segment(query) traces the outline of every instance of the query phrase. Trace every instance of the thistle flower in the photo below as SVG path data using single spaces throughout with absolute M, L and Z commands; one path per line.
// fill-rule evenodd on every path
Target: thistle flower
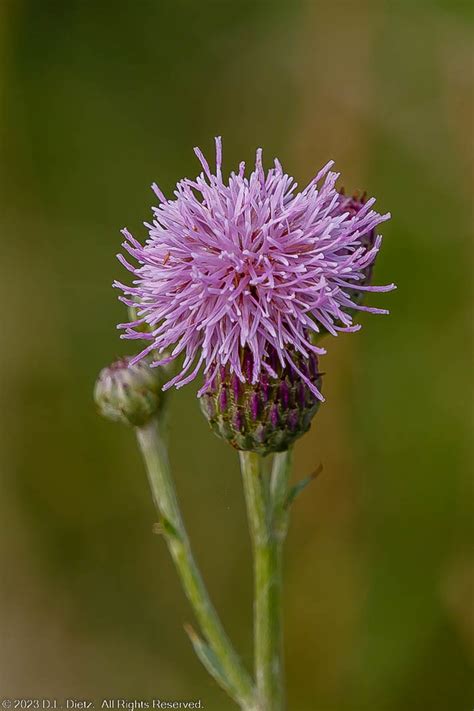
M 375 228 L 391 216 L 373 211 L 373 197 L 354 210 L 334 187 L 339 175 L 331 170 L 331 160 L 301 192 L 296 192 L 297 184 L 285 173 L 278 159 L 265 174 L 261 149 L 257 150 L 255 168 L 247 178 L 244 163 L 223 182 L 221 138 L 216 138 L 216 170 L 214 175 L 200 149 L 194 149 L 204 171 L 194 180 L 185 178 L 177 184 L 173 199 L 168 201 L 157 186 L 152 186 L 161 204 L 154 208 L 146 245 L 142 245 L 125 229 L 123 247 L 139 265 L 134 267 L 121 253 L 118 260 L 135 276 L 133 287 L 114 282 L 124 293 L 120 300 L 133 307 L 138 299 L 137 319 L 119 326 L 124 329 L 123 338 L 148 340 L 149 344 L 132 360 L 132 364 L 153 350 L 162 355 L 152 365 L 163 365 L 185 354 L 180 372 L 163 387 L 180 387 L 192 381 L 203 367 L 204 383 L 197 395 L 210 391 L 222 367 L 240 382 L 256 385 L 264 375 L 276 379 L 284 370 L 299 378 L 317 399 L 323 400 L 317 382 L 300 366 L 302 361 L 326 352 L 312 343 L 311 334 L 325 330 L 332 334 L 359 330 L 351 315 L 356 312 L 388 313 L 381 309 L 360 305 L 358 295 L 366 291 L 390 291 L 395 285 L 369 286 L 366 279 L 381 245 L 381 236 L 375 236 Z M 247 372 L 243 365 L 247 353 L 251 355 L 251 370 Z M 371 233 L 375 238 L 363 241 Z

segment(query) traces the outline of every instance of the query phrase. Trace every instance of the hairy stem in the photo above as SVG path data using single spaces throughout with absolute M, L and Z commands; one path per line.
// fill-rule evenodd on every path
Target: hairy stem
M 288 453 L 275 456 L 271 482 L 264 482 L 262 459 L 259 455 L 249 452 L 240 452 L 241 466 L 254 559 L 254 603 L 255 671 L 257 686 L 258 707 L 260 711 L 283 711 L 285 704 L 284 699 L 282 613 L 282 545 L 286 535 L 287 523 L 287 510 L 286 503 L 291 457 Z
M 136 430 L 138 442 L 143 455 L 155 504 L 162 517 L 161 528 L 188 599 L 191 604 L 207 644 L 203 642 L 191 631 L 190 635 L 196 651 L 208 670 L 242 708 L 249 711 L 255 708 L 253 683 L 226 634 L 210 600 L 204 583 L 193 556 L 179 507 L 168 461 L 167 450 L 160 431 L 160 422 L 156 418 Z

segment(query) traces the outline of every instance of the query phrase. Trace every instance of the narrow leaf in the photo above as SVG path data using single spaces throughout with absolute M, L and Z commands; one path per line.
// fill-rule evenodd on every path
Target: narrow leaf
M 160 532 L 164 535 L 177 540 L 181 540 L 181 536 L 171 522 L 166 518 L 162 516 L 160 523 Z
M 296 483 L 289 491 L 285 503 L 285 508 L 289 508 L 295 499 L 321 472 L 323 468 L 321 463 L 316 470 L 312 474 Z
M 184 628 L 190 639 L 196 654 L 203 665 L 208 672 L 217 682 L 232 698 L 237 699 L 238 695 L 235 689 L 227 678 L 218 659 L 207 643 L 199 636 L 191 626 L 186 624 Z

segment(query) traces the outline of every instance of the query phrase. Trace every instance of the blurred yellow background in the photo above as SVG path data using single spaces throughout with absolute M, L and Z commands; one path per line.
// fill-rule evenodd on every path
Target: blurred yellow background
M 376 282 L 396 281 L 398 291 L 371 300 L 392 310 L 389 317 L 364 317 L 362 332 L 329 340 L 324 360 L 326 402 L 296 452 L 296 477 L 305 476 L 321 462 L 325 472 L 295 503 L 286 553 L 285 607 L 288 690 L 291 711 L 465 711 L 473 707 L 474 611 L 473 515 L 469 341 L 471 260 L 468 236 L 472 225 L 472 15 L 469 4 L 450 0 L 343 1 L 182 1 L 4 0 L 0 5 L 0 112 L 2 186 L 0 286 L 2 302 L 0 449 L 0 697 L 201 699 L 207 711 L 223 711 L 233 706 L 199 666 L 182 626 L 192 618 L 162 540 L 151 533 L 155 515 L 132 432 L 98 419 L 91 397 L 98 369 L 134 346 L 120 340 L 114 326 L 125 317 L 110 283 L 128 277 L 115 258 L 123 225 L 141 239 L 155 199 L 149 187 L 155 179 L 169 196 L 177 179 L 199 172 L 192 146 L 212 154 L 214 135 L 223 135 L 225 167 L 230 170 L 261 145 L 268 165 L 275 155 L 302 185 L 330 158 L 335 159 L 346 190 L 367 189 L 394 218 L 382 229 L 386 239 L 375 271 Z M 170 444 L 179 494 L 196 553 L 223 621 L 250 666 L 251 654 L 251 566 L 237 455 L 212 435 L 198 409 L 195 383 L 173 395 Z

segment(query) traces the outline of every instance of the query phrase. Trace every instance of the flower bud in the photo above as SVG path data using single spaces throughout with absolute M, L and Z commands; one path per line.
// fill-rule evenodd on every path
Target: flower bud
M 130 365 L 131 358 L 125 357 L 113 363 L 101 371 L 95 385 L 94 392 L 94 398 L 100 414 L 107 419 L 120 422 L 132 426 L 142 426 L 161 409 L 166 396 L 161 389 L 167 377 L 163 375 L 164 367 L 151 368 L 152 356 L 148 356 L 137 363 Z
M 312 419 L 319 407 L 320 402 L 302 377 L 288 366 L 283 368 L 275 356 L 271 366 L 277 374 L 276 379 L 264 372 L 257 383 L 251 383 L 252 357 L 247 351 L 244 356 L 244 374 L 247 382 L 242 382 L 235 373 L 231 374 L 228 367 L 221 367 L 210 386 L 200 398 L 201 409 L 215 434 L 229 442 L 237 449 L 251 451 L 265 455 L 270 453 L 284 451 L 309 429 Z M 318 370 L 317 357 L 312 353 L 307 359 L 295 354 L 293 359 L 298 369 L 319 390 L 321 383 L 321 375 Z
M 341 212 L 348 212 L 351 217 L 354 217 L 363 207 L 367 200 L 366 193 L 363 193 L 360 197 L 358 193 L 354 193 L 351 197 L 345 197 L 342 191 L 340 207 Z M 360 245 L 368 251 L 374 247 L 376 236 L 376 230 L 373 228 L 359 237 Z M 370 284 L 372 277 L 374 262 L 371 262 L 363 271 L 363 277 L 358 283 L 361 287 Z M 348 289 L 347 294 L 355 303 L 360 304 L 364 298 L 364 293 L 355 289 Z
M 349 213 L 350 217 L 355 217 L 363 207 L 367 201 L 366 192 L 360 196 L 357 192 L 347 198 L 343 189 L 339 192 L 340 197 L 338 209 L 339 213 Z M 375 243 L 376 235 L 375 227 L 359 236 L 359 244 L 368 251 L 372 249 Z M 345 292 L 354 304 L 360 305 L 364 302 L 365 291 L 361 291 L 356 288 L 346 288 Z M 371 282 L 374 265 L 373 261 L 361 271 L 363 277 L 356 283 L 360 286 L 368 286 Z M 318 333 L 312 331 L 310 335 L 311 342 L 316 346 L 328 332 L 325 326 L 320 325 Z M 346 308 L 345 310 L 349 315 L 353 316 L 358 312 L 353 308 Z M 342 247 L 338 254 L 344 256 L 349 253 L 347 247 Z

